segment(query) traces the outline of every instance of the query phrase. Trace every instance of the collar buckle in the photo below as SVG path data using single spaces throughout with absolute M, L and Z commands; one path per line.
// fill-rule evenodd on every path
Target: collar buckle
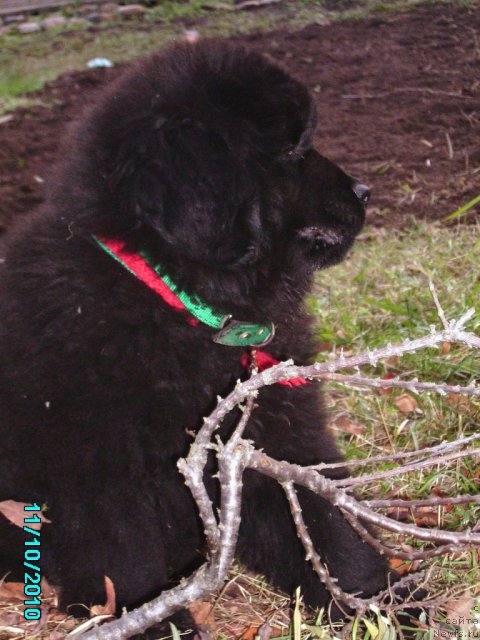
M 265 324 L 259 324 L 248 322 L 243 322 L 230 319 L 227 319 L 220 331 L 215 334 L 212 339 L 216 343 L 228 346 L 249 347 L 247 346 L 258 347 L 262 347 L 269 343 L 273 338 L 275 334 L 275 326 L 272 322 Z

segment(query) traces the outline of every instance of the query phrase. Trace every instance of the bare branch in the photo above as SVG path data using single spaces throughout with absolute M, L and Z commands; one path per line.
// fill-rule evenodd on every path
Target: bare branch
M 357 518 L 353 516 L 346 510 L 341 510 L 344 516 L 360 537 L 379 553 L 388 557 L 402 559 L 408 561 L 424 560 L 441 555 L 463 550 L 465 548 L 463 544 L 448 544 L 429 549 L 425 549 L 413 551 L 405 551 L 401 549 L 393 548 L 386 545 L 380 540 L 376 538 L 365 528 Z
M 191 602 L 202 597 L 212 589 L 212 584 L 215 584 L 214 577 L 207 565 L 203 565 L 187 580 L 167 591 L 162 592 L 161 596 L 124 615 L 118 619 L 95 628 L 78 636 L 82 640 L 121 640 L 143 632 L 157 622 L 166 618 Z
M 308 467 L 318 470 L 322 470 L 348 467 L 377 465 L 379 463 L 391 462 L 413 457 L 420 457 L 424 458 L 425 454 L 435 453 L 440 455 L 461 447 L 475 440 L 480 439 L 480 433 L 477 433 L 457 440 L 444 442 L 438 445 L 413 451 L 400 452 L 395 454 L 391 454 L 369 457 L 369 458 L 344 461 L 336 463 L 321 463 L 317 465 L 312 465 Z
M 433 281 L 429 279 L 429 288 L 440 319 L 445 330 L 449 328 L 449 324 L 447 320 L 443 309 L 439 301 Z
M 177 463 L 178 468 L 185 478 L 185 482 L 190 490 L 199 510 L 200 517 L 204 527 L 204 531 L 209 548 L 217 547 L 219 540 L 219 532 L 216 518 L 214 513 L 213 506 L 203 481 L 203 469 L 196 465 L 188 462 L 184 459 L 180 459 Z
M 243 484 L 242 477 L 249 458 L 251 445 L 243 441 L 237 443 L 229 441 L 225 446 L 221 446 L 218 454 L 219 470 L 219 478 L 221 490 L 221 499 L 220 522 L 219 528 L 221 532 L 221 537 L 218 547 L 211 549 L 211 566 L 216 571 L 215 589 L 221 586 L 233 561 L 237 542 L 240 523 L 241 497 Z
M 362 599 L 346 593 L 338 586 L 336 578 L 330 576 L 328 571 L 322 562 L 319 555 L 316 551 L 304 521 L 302 512 L 295 489 L 292 482 L 283 482 L 282 485 L 287 497 L 294 522 L 296 526 L 297 532 L 306 552 L 306 560 L 310 561 L 319 578 L 329 591 L 333 598 L 347 606 L 360 612 L 367 610 L 369 602 L 374 602 L 374 599 Z
M 433 95 L 439 95 L 464 99 L 472 97 L 462 93 L 461 91 L 456 92 L 452 92 L 441 90 L 436 90 L 426 87 L 425 88 L 419 87 L 402 87 L 386 92 L 379 93 L 349 94 L 342 95 L 343 99 L 359 100 L 372 99 L 376 99 L 386 97 L 400 93 L 425 93 Z
M 437 464 L 444 464 L 450 461 L 469 456 L 475 457 L 480 455 L 480 448 L 468 449 L 443 455 L 425 459 L 417 460 L 407 465 L 396 467 L 396 468 L 372 474 L 346 478 L 333 481 L 340 487 L 349 487 L 372 482 L 390 477 L 394 477 L 404 473 L 414 472 L 421 468 L 433 466 Z
M 250 419 L 254 406 L 254 395 L 248 397 L 245 406 L 241 407 L 243 414 L 237 426 L 230 439 L 230 442 L 234 443 L 239 442 L 242 436 L 249 419 Z
M 342 510 L 365 521 L 385 529 L 399 533 L 404 533 L 423 540 L 448 544 L 459 544 L 480 546 L 480 535 L 471 531 L 454 532 L 431 528 L 427 529 L 406 523 L 400 523 L 374 511 L 360 503 L 343 489 L 338 487 L 337 481 L 324 477 L 314 470 L 282 461 L 278 461 L 261 452 L 253 450 L 250 457 L 249 467 L 276 479 L 280 482 L 291 481 L 307 488 L 320 495 Z
M 369 532 L 367 528 L 363 526 L 361 522 L 356 518 L 347 510 L 342 509 L 342 513 L 346 519 L 359 536 L 380 554 L 383 555 L 389 556 L 389 548 L 379 539 L 378 539 Z
M 393 462 L 398 460 L 407 459 L 414 457 L 424 459 L 426 454 L 435 453 L 442 455 L 448 452 L 459 448 L 475 440 L 480 439 L 480 434 L 473 434 L 473 435 L 450 442 L 445 442 L 435 446 L 413 451 L 400 452 L 395 454 L 390 454 L 375 456 L 363 459 L 356 459 L 333 463 L 321 463 L 307 467 L 318 471 L 322 471 L 340 468 L 377 465 L 380 463 Z M 418 460 L 411 463 L 418 462 Z
M 450 393 L 471 396 L 480 396 L 480 388 L 473 382 L 467 386 L 459 385 L 451 385 L 444 383 L 421 382 L 416 379 L 410 380 L 402 380 L 398 377 L 390 379 L 384 379 L 370 378 L 359 375 L 329 374 L 325 374 L 322 378 L 323 380 L 336 382 L 352 388 L 359 387 L 372 387 L 385 389 L 392 388 L 401 388 L 416 393 L 423 391 L 434 392 L 444 396 Z
M 371 508 L 409 507 L 414 507 L 437 506 L 472 503 L 480 504 L 480 495 L 464 495 L 460 496 L 442 497 L 437 496 L 429 498 L 423 499 L 406 500 L 400 499 L 389 499 L 367 500 L 363 501 L 363 504 Z

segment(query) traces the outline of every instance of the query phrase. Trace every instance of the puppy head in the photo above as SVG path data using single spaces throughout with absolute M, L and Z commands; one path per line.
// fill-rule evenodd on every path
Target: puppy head
M 90 115 L 79 136 L 85 139 L 83 156 L 94 159 L 84 171 L 90 172 L 89 184 L 95 184 L 98 231 L 126 233 L 142 230 L 154 241 L 160 252 L 197 265 L 233 270 L 263 263 L 279 271 L 279 261 L 302 260 L 312 268 L 323 267 L 341 259 L 363 222 L 364 206 L 354 192 L 354 181 L 311 148 L 317 118 L 314 104 L 306 88 L 262 56 L 221 42 L 205 40 L 195 44 L 181 43 L 140 63 L 110 89 Z

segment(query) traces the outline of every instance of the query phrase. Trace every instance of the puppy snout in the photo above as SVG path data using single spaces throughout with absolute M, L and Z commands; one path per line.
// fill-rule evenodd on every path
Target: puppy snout
M 369 203 L 371 193 L 369 188 L 366 185 L 359 182 L 355 182 L 352 188 L 355 194 L 362 202 L 365 206 Z

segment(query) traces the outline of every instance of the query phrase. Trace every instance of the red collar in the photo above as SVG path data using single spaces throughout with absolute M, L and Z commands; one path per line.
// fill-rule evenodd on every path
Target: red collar
M 275 358 L 267 352 L 260 350 L 251 349 L 249 353 L 242 354 L 241 358 L 241 362 L 245 369 L 250 370 L 254 367 L 260 372 L 265 370 L 275 365 L 279 364 L 280 361 Z M 305 385 L 310 383 L 310 381 L 302 377 L 298 377 L 288 380 L 281 380 L 277 382 L 280 384 L 292 387 Z

